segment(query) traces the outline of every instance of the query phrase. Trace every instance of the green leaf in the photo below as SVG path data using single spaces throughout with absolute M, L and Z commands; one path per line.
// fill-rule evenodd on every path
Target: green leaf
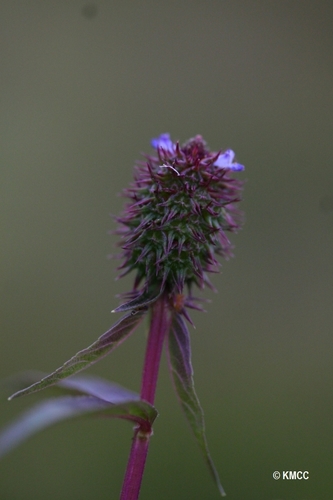
M 108 354 L 127 338 L 131 334 L 141 321 L 146 312 L 142 310 L 135 313 L 129 313 L 119 320 L 115 325 L 101 336 L 93 344 L 79 352 L 59 368 L 39 381 L 33 384 L 28 387 L 13 394 L 9 399 L 10 400 L 20 396 L 36 392 L 57 383 L 61 380 L 74 374 L 86 368 Z
M 146 307 L 156 301 L 162 293 L 163 289 L 154 287 L 141 294 L 137 297 L 111 311 L 112 313 L 123 312 L 129 310 L 135 310 Z
M 76 374 L 57 383 L 47 388 L 48 398 L 50 393 L 55 396 L 66 395 L 76 395 L 81 394 L 94 396 L 114 404 L 130 400 L 139 400 L 141 395 L 115 383 L 94 375 L 86 375 Z M 17 374 L 9 378 L 2 384 L 11 387 L 12 392 L 21 390 L 41 380 L 47 374 L 35 371 L 29 371 Z
M 146 428 L 149 432 L 158 412 L 153 406 L 146 402 L 141 400 L 131 400 L 123 402 L 119 404 L 113 404 L 102 399 L 92 396 L 63 396 L 63 397 L 48 399 L 36 405 L 24 413 L 15 421 L 4 429 L 0 435 L 0 457 L 4 455 L 20 444 L 34 434 L 44 429 L 61 421 L 76 417 L 97 416 L 109 417 L 125 419 L 138 423 L 142 428 Z
M 184 412 L 191 427 L 197 442 L 203 454 L 205 460 L 222 497 L 226 495 L 220 481 L 218 474 L 210 455 L 205 434 L 205 428 L 203 411 L 195 391 L 193 377 L 193 371 L 191 361 L 190 335 L 185 322 L 180 314 L 175 313 L 173 317 L 171 328 L 168 338 L 168 350 L 169 366 L 177 394 Z

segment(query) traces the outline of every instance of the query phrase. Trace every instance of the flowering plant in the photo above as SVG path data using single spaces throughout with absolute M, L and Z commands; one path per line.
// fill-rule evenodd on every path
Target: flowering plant
M 206 462 L 222 496 L 225 494 L 209 453 L 205 434 L 203 413 L 194 387 L 189 333 L 186 322 L 192 323 L 187 309 L 203 310 L 192 293 L 195 285 L 202 289 L 205 285 L 212 286 L 207 276 L 207 272 L 218 272 L 217 255 L 227 258 L 232 255 L 231 244 L 226 235 L 226 231 L 236 232 L 240 228 L 241 216 L 237 208 L 243 183 L 232 176 L 233 172 L 243 170 L 244 166 L 234 161 L 234 151 L 211 152 L 202 137 L 198 135 L 181 145 L 172 141 L 169 134 L 163 134 L 151 141 L 156 153 L 136 165 L 134 183 L 124 192 L 130 201 L 118 220 L 122 251 L 122 276 L 131 271 L 136 271 L 133 289 L 124 298 L 124 303 L 111 312 L 126 314 L 89 347 L 80 351 L 51 374 L 43 376 L 30 373 L 19 379 L 19 389 L 9 399 L 39 391 L 55 385 L 62 396 L 46 400 L 38 404 L 5 429 L 0 436 L 0 455 L 6 453 L 32 434 L 56 422 L 70 418 L 88 415 L 115 417 L 135 422 L 134 435 L 120 500 L 136 500 L 139 494 L 153 423 L 157 415 L 154 403 L 158 373 L 162 349 L 165 341 L 171 375 L 178 398 Z M 140 394 L 95 377 L 75 375 L 112 351 L 136 329 L 148 312 L 151 315 Z

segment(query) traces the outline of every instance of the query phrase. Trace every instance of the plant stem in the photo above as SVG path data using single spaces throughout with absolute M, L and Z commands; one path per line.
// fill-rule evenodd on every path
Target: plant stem
M 163 295 L 152 305 L 150 328 L 147 343 L 143 372 L 141 390 L 141 398 L 153 405 L 154 403 L 157 381 L 160 362 L 164 339 L 169 327 L 169 319 L 167 298 Z M 152 433 L 152 429 L 143 428 L 139 426 L 134 429 L 134 435 L 122 489 L 120 500 L 137 500 L 139 495 L 149 444 L 149 440 Z
M 169 327 L 169 318 L 167 301 L 164 295 L 156 301 L 152 307 L 150 329 L 148 337 L 144 364 L 141 389 L 141 398 L 153 405 L 154 404 L 157 381 L 160 362 L 164 339 Z
M 123 484 L 120 500 L 138 500 L 140 489 L 144 470 L 149 444 L 149 433 L 140 433 L 140 427 L 136 427 L 134 430 L 134 435 L 131 448 L 126 471 Z

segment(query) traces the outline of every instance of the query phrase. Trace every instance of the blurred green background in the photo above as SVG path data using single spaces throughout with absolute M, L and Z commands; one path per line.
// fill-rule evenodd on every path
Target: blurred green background
M 333 3 L 328 1 L 221 1 L 101 1 L 89 4 L 76 0 L 17 0 L 0 2 L 0 129 L 1 321 L 0 378 L 31 368 L 50 372 L 103 333 L 115 319 L 109 313 L 119 302 L 114 296 L 131 288 L 132 276 L 115 283 L 117 261 L 106 259 L 115 249 L 117 238 L 106 233 L 116 227 L 108 213 L 118 214 L 125 201 L 117 194 L 131 181 L 133 164 L 141 151 L 150 151 L 150 138 L 169 131 L 180 142 L 201 133 L 213 149 L 232 148 L 247 170 L 239 177 L 247 179 L 242 207 L 246 213 L 245 229 L 234 238 L 236 258 L 223 264 L 222 274 L 212 278 L 219 294 L 208 292 L 208 314 L 193 314 L 197 328 L 192 334 L 196 388 L 205 412 L 207 433 L 212 455 L 230 500 L 324 500 L 333 498 L 332 440 L 333 208 L 332 130 L 333 102 Z M 9 454 L 0 465 L 0 496 L 1 500 L 118 499 L 131 440 L 131 426 L 126 422 L 89 420 L 62 424 L 45 431 Z M 163 359 L 156 403 L 159 413 L 142 488 L 141 499 L 216 499 L 218 494 L 180 410 Z M 131 339 L 89 371 L 139 390 L 146 332 L 143 327 Z M 11 402 L 1 401 L 0 422 L 1 426 L 39 398 L 32 397 Z M 309 481 L 276 481 L 271 477 L 274 470 L 309 470 Z

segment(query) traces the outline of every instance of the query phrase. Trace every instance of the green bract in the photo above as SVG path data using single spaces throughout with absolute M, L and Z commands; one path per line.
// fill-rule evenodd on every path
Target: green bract
M 155 139 L 153 143 L 157 148 L 157 156 L 146 156 L 146 162 L 137 163 L 135 173 L 135 182 L 124 193 L 130 200 L 123 215 L 117 219 L 120 224 L 119 232 L 122 236 L 123 264 L 124 274 L 132 270 L 136 270 L 135 290 L 144 279 L 143 291 L 153 288 L 166 289 L 170 294 L 181 293 L 186 284 L 189 288 L 193 283 L 202 288 L 204 284 L 209 283 L 206 272 L 216 272 L 218 268 L 217 255 L 227 258 L 231 255 L 231 244 L 226 235 L 226 231 L 236 232 L 240 226 L 240 215 L 235 206 L 239 199 L 243 183 L 232 177 L 232 165 L 231 160 L 225 168 L 220 167 L 217 159 L 224 155 L 214 152 L 210 152 L 201 136 L 197 136 L 182 145 L 172 144 L 167 134 L 162 134 L 161 139 Z

